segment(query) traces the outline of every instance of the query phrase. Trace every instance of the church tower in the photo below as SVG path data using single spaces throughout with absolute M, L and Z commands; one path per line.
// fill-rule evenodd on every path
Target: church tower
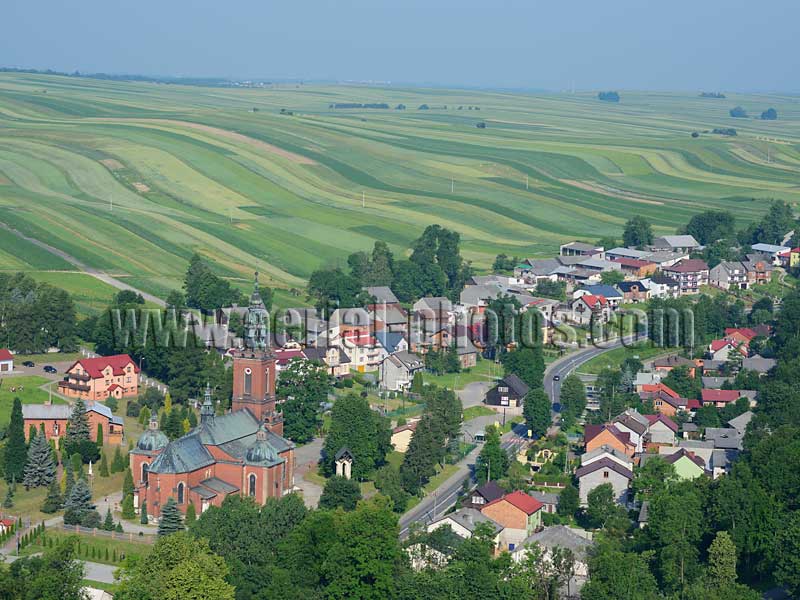
M 233 386 L 232 411 L 245 410 L 249 411 L 271 431 L 279 435 L 283 434 L 283 416 L 275 410 L 276 401 L 275 396 L 276 372 L 275 358 L 272 354 L 264 350 L 255 350 L 248 349 L 235 353 L 233 359 Z
M 250 303 L 245 318 L 244 329 L 245 327 L 244 344 L 246 349 L 253 350 L 263 350 L 267 347 L 269 331 L 269 315 L 267 310 L 260 295 L 258 279 L 258 272 L 255 272 L 254 281 L 254 289 L 250 297 Z

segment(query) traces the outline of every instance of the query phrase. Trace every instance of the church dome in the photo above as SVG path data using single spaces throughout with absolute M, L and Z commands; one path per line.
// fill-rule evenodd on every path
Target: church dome
M 137 444 L 137 449 L 151 452 L 163 449 L 169 442 L 167 436 L 159 430 L 157 420 L 154 415 L 150 420 L 148 428 L 139 438 Z
M 278 456 L 276 449 L 267 441 L 267 434 L 265 426 L 261 425 L 256 435 L 256 439 L 248 449 L 246 455 L 246 461 L 252 463 L 273 462 L 277 460 Z

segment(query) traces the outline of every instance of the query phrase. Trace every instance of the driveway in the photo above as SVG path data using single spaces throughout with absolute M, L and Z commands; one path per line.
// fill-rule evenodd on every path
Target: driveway
M 304 475 L 309 471 L 317 469 L 324 443 L 324 438 L 316 438 L 308 443 L 295 448 L 295 486 L 301 490 L 305 505 L 309 508 L 316 508 L 323 490 L 323 488 L 317 484 L 304 479 Z
M 494 382 L 486 381 L 468 383 L 463 389 L 456 391 L 461 401 L 464 408 L 480 405 L 482 404 L 487 392 L 493 387 Z

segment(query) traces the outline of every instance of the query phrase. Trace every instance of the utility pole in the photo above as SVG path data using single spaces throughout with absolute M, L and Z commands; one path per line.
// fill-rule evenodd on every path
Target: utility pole
M 451 194 L 454 193 L 454 178 L 451 178 Z

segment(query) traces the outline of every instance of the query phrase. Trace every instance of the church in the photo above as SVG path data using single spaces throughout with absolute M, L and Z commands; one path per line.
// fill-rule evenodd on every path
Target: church
M 130 454 L 130 465 L 135 484 L 134 505 L 138 510 L 145 504 L 149 515 L 159 519 L 161 510 L 170 497 L 174 498 L 183 513 L 191 502 L 199 515 L 210 506 L 219 506 L 228 494 L 237 494 L 251 497 L 259 504 L 291 492 L 294 485 L 294 445 L 283 437 L 283 417 L 275 410 L 276 360 L 266 347 L 268 318 L 259 294 L 256 275 L 256 284 L 246 319 L 246 348 L 233 354 L 233 392 L 231 412 L 216 416 L 209 386 L 206 388 L 198 426 L 180 438 L 170 442 L 159 429 L 155 415 Z

